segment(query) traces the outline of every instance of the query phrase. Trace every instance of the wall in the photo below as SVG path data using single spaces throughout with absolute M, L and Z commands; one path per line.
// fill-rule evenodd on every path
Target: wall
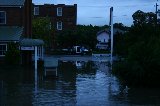
M 97 36 L 97 40 L 103 43 L 106 43 L 109 41 L 109 34 L 104 32 L 102 33 Z M 105 38 L 105 42 L 104 41 Z
M 23 8 L 21 7 L 0 7 L 0 11 L 5 11 L 6 13 L 6 24 L 0 24 L 0 26 L 23 26 L 23 15 L 22 11 L 23 13 Z
M 60 4 L 56 5 L 50 4 L 47 4 L 43 5 L 36 5 L 33 7 L 39 7 L 39 15 L 34 16 L 35 18 L 38 17 L 49 17 L 51 19 L 52 25 L 56 30 L 57 28 L 57 23 L 58 21 L 62 21 L 63 25 L 62 31 L 63 30 L 70 29 L 74 30 L 76 28 L 77 20 L 77 6 L 76 4 L 72 5 L 68 5 Z M 57 7 L 62 7 L 62 16 L 57 16 Z M 57 29 L 56 31 L 58 31 Z

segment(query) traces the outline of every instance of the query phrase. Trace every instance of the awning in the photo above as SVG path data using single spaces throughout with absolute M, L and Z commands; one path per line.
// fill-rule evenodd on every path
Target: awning
M 24 38 L 26 39 L 22 39 L 20 42 L 20 46 L 27 46 L 25 47 L 32 46 L 40 46 L 44 45 L 44 41 L 39 39 L 34 39 Z
M 13 27 L 9 26 L 0 26 L 0 41 L 19 41 L 20 38 L 23 32 L 23 28 L 22 27 L 12 26 Z

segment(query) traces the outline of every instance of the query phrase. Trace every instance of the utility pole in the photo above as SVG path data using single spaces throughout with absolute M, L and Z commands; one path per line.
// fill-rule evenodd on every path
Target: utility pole
M 160 24 L 160 10 L 158 8 L 159 5 L 156 3 L 156 25 L 159 24 Z M 158 0 L 157 1 L 158 3 Z
M 113 7 L 111 7 L 110 10 L 110 19 L 111 33 L 111 61 L 110 59 L 111 63 L 111 67 L 112 67 L 113 59 Z
M 156 19 L 157 21 L 158 10 L 158 6 L 160 5 L 157 4 L 158 0 L 157 1 L 155 7 L 156 5 L 156 12 L 155 10 L 156 15 Z
M 158 7 L 160 5 L 157 4 L 158 0 L 157 1 L 155 7 L 156 5 L 156 14 L 155 12 L 156 16 L 156 20 L 155 25 L 156 35 L 157 33 L 157 28 L 159 23 L 159 19 L 160 17 L 159 16 L 160 12 L 159 14 L 160 10 L 159 12 Z
M 156 2 L 156 14 L 157 16 L 157 11 L 158 5 Z

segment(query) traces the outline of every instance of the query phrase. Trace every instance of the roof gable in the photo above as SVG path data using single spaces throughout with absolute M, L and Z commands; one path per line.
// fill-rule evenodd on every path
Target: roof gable
M 24 5 L 25 0 L 0 0 L 0 6 L 20 6 Z
M 97 35 L 97 36 L 103 33 L 109 34 L 109 32 L 105 30 L 102 30 L 98 32 Z
M 120 33 L 124 34 L 126 32 L 117 28 L 114 28 L 113 31 L 114 36 L 116 33 Z M 97 33 L 97 36 L 103 33 L 106 33 L 110 35 L 111 33 L 110 29 L 106 29 L 108 30 L 102 30 Z

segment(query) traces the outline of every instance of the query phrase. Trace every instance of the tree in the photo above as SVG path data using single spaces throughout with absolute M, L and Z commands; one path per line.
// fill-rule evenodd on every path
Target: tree
M 116 28 L 117 28 L 121 30 L 126 30 L 128 28 L 121 23 L 116 23 L 113 25 L 115 29 Z
M 75 30 L 66 30 L 62 32 L 57 34 L 56 37 L 56 41 L 59 46 L 57 47 L 63 48 L 61 47 L 69 48 L 76 45 L 84 46 L 89 48 L 93 49 L 95 48 L 97 43 L 97 39 L 96 35 L 100 28 L 101 27 L 89 25 L 88 26 L 82 25 L 77 25 L 77 29 Z
M 141 26 L 146 24 L 155 25 L 156 23 L 156 14 L 155 14 L 151 12 L 146 13 L 140 10 L 136 11 L 132 16 L 134 21 L 133 22 L 136 27 L 136 25 Z
M 9 43 L 8 46 L 7 50 L 8 49 L 5 55 L 5 60 L 6 64 L 13 65 L 19 65 L 20 63 L 20 50 L 18 48 L 19 45 L 16 43 Z
M 47 17 L 39 17 L 41 18 L 37 18 L 33 19 L 32 23 L 32 27 L 33 31 L 32 30 L 33 34 L 32 32 L 33 36 L 33 38 L 40 39 L 44 40 L 45 44 L 45 46 L 48 46 L 46 47 L 50 46 L 53 41 L 52 38 L 53 40 L 52 36 L 54 35 L 52 35 L 54 30 L 51 25 L 51 22 L 49 18 Z
M 134 86 L 159 86 L 160 84 L 160 83 L 157 83 L 158 80 L 160 80 L 159 76 L 160 76 L 160 50 L 160 29 L 157 25 L 156 27 L 156 21 L 155 14 L 153 13 L 145 13 L 139 10 L 133 14 L 134 25 L 130 28 L 128 32 L 123 35 L 124 38 L 123 39 L 119 39 L 120 41 L 119 48 L 124 48 L 123 50 L 125 49 L 125 53 L 124 60 L 115 65 L 114 70 L 114 72 L 118 75 L 128 84 Z M 124 46 L 123 44 L 124 42 Z

